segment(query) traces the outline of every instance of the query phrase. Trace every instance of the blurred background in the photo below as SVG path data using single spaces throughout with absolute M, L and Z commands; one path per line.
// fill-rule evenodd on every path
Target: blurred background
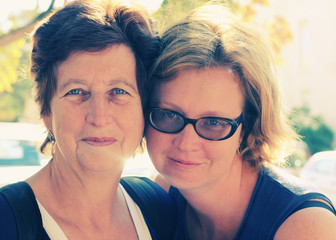
M 336 32 L 335 28 L 336 22 L 336 0 L 323 0 L 319 1 L 309 0 L 221 0 L 245 21 L 255 24 L 269 39 L 274 50 L 278 77 L 283 93 L 283 98 L 288 110 L 287 114 L 293 122 L 297 131 L 302 137 L 302 141 L 297 143 L 297 147 L 283 168 L 288 171 L 311 182 L 320 188 L 336 202 L 336 156 L 335 151 L 336 143 L 335 139 L 336 127 Z M 45 136 L 45 130 L 39 118 L 39 111 L 35 105 L 32 84 L 29 78 L 29 54 L 30 48 L 29 33 L 34 29 L 34 25 L 44 16 L 61 7 L 70 0 L 13 0 L 5 2 L 1 0 L 0 11 L 0 185 L 24 179 L 35 172 L 48 162 L 48 156 L 42 156 L 38 151 L 38 147 Z M 145 5 L 157 21 L 156 24 L 159 31 L 185 15 L 192 9 L 208 1 L 205 0 L 138 0 L 141 4 Z M 148 155 L 144 153 L 128 161 L 124 175 L 138 175 L 153 176 L 155 170 L 148 159 Z

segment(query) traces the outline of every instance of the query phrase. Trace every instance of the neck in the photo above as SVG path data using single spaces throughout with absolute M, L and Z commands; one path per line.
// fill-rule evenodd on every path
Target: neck
M 69 239 L 118 239 L 118 237 L 123 236 L 127 239 L 136 239 L 137 235 L 134 226 L 128 207 L 121 189 L 118 187 L 122 170 L 117 167 L 106 171 L 83 171 L 76 169 L 76 171 L 68 167 L 59 166 L 51 161 L 50 163 L 37 174 L 27 181 L 33 189 L 36 197 L 46 209 Z
M 67 216 L 67 215 L 79 217 L 82 219 L 87 219 L 101 217 L 101 214 L 112 213 L 117 201 L 124 201 L 121 193 L 117 191 L 121 175 L 121 171 L 117 172 L 87 172 L 75 171 L 67 167 L 55 164 L 52 159 L 39 173 L 28 180 L 28 182 L 32 187 L 37 198 L 52 216 L 57 215 Z
M 246 210 L 248 206 L 258 177 L 258 173 L 253 171 L 248 165 L 241 163 L 231 169 L 229 174 L 210 188 L 208 187 L 204 189 L 182 190 L 181 193 L 185 197 L 189 204 L 186 211 L 188 229 L 192 229 L 189 232 L 191 239 L 233 239 L 239 229 L 245 215 Z

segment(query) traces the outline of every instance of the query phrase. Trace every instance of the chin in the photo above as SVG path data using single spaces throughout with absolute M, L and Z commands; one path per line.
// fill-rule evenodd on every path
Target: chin
M 114 168 L 118 170 L 120 165 L 121 172 L 125 162 L 124 158 L 119 155 L 113 153 L 109 151 L 89 152 L 82 153 L 78 155 L 78 158 L 82 165 L 86 167 L 88 169 L 90 169 L 94 171 L 103 171 L 108 170 Z
M 179 175 L 173 174 L 162 174 L 162 175 L 166 180 L 169 184 L 181 190 L 186 190 L 195 188 L 199 187 L 200 183 L 200 178 L 197 176 L 184 176 L 180 174 Z

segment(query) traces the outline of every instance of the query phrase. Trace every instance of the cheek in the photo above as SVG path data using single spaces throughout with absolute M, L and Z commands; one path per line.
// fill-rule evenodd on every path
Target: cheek
M 53 128 L 56 133 L 54 134 L 65 136 L 74 135 L 74 137 L 81 132 L 84 125 L 85 117 L 82 112 L 78 111 L 74 111 L 63 109 L 62 109 L 53 115 L 55 116 L 52 121 L 53 123 Z
M 120 108 L 118 112 L 113 113 L 114 117 L 113 117 L 122 127 L 126 133 L 132 134 L 139 135 L 143 136 L 145 122 L 144 124 L 144 118 L 141 106 L 136 105 L 128 108 Z
M 147 124 L 146 129 L 145 135 L 146 141 L 147 149 L 149 153 L 149 154 L 153 153 L 155 149 L 154 142 L 159 143 L 161 142 L 156 141 L 157 137 L 157 134 L 154 132 L 156 132 L 153 128 L 148 125 Z
M 128 124 L 126 124 L 125 129 L 127 135 L 127 132 L 134 132 L 130 134 L 132 134 L 134 139 L 135 139 L 138 145 L 143 136 L 144 132 L 144 120 L 142 115 L 139 115 L 137 119 L 138 119 L 135 124 L 134 121 L 132 121 Z
M 216 142 L 212 142 L 212 144 L 204 145 L 203 144 L 203 148 L 206 154 L 209 159 L 223 159 L 220 161 L 226 161 L 224 162 L 230 161 L 235 157 L 238 147 L 239 149 L 240 143 L 240 133 L 237 132 L 235 135 L 228 139 L 222 141 Z
M 160 160 L 160 156 L 165 149 L 170 147 L 169 146 L 169 141 L 167 136 L 166 135 L 168 134 L 163 134 L 161 133 L 149 126 L 147 126 L 146 133 L 145 133 L 147 149 L 149 155 L 151 159 L 154 163 Z
M 124 145 L 123 147 L 125 151 L 130 152 L 131 152 L 132 155 L 136 149 L 139 145 L 143 136 L 144 132 L 144 119 L 142 111 L 140 107 L 138 108 L 131 108 L 128 110 L 123 109 L 118 113 L 120 114 L 115 113 L 114 121 L 118 126 L 122 132 L 124 136 Z

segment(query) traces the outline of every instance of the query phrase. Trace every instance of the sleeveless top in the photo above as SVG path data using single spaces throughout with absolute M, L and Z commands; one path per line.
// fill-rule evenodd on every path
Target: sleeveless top
M 145 177 L 135 177 L 124 177 L 120 180 L 121 188 L 126 199 L 129 210 L 136 228 L 139 239 L 144 240 L 172 240 L 175 231 L 177 214 L 175 202 L 170 197 L 167 192 L 149 179 Z M 24 182 L 20 182 L 0 188 L 0 239 L 5 240 L 30 239 L 49 240 L 54 236 L 48 236 L 49 231 L 42 225 L 41 211 L 44 216 L 43 206 L 37 203 L 35 196 L 29 185 Z M 51 224 L 54 226 L 52 219 L 46 218 L 51 220 Z M 61 236 L 65 237 L 61 229 Z M 43 224 L 44 225 L 45 217 L 43 217 Z
M 151 236 L 146 223 L 140 209 L 133 200 L 124 189 L 120 183 L 119 185 L 123 194 L 132 219 L 139 239 L 146 240 L 152 240 Z M 63 231 L 52 217 L 37 199 L 38 206 L 41 213 L 43 223 L 43 227 L 47 234 L 50 239 L 57 240 L 68 240 Z
M 274 238 L 277 231 L 283 222 L 292 214 L 301 209 L 309 207 L 320 207 L 328 209 L 336 215 L 336 211 L 333 205 L 329 199 L 312 186 L 293 176 L 275 167 L 262 167 L 248 207 L 241 225 L 234 239 L 234 240 L 255 239 L 269 240 Z M 178 216 L 179 221 L 175 235 L 174 240 L 191 240 L 188 236 L 185 218 L 186 201 L 178 189 L 171 187 L 169 191 L 170 196 L 175 200 L 178 206 Z M 313 199 L 320 199 L 328 202 L 330 206 L 324 202 L 312 200 Z

